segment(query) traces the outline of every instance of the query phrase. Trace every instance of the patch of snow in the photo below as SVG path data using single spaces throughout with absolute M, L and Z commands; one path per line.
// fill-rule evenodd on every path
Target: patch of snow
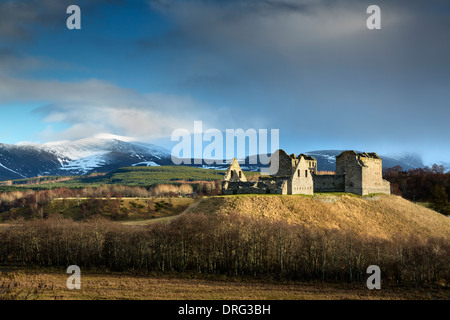
M 21 141 L 22 142 L 18 142 L 15 144 L 13 145 L 20 146 L 30 146 L 34 147 L 36 146 L 40 146 L 41 144 L 37 142 Z
M 98 133 L 100 134 L 96 134 L 93 138 L 95 139 L 114 140 L 124 141 L 126 142 L 137 141 L 138 139 L 134 137 L 130 137 L 117 135 L 109 133 Z
M 50 146 L 55 146 L 68 144 L 71 142 L 68 140 L 59 140 L 61 141 L 56 141 L 44 143 L 43 145 Z M 37 145 L 41 145 L 39 144 L 34 144 Z
M 0 162 L 0 167 L 2 167 L 7 170 L 21 176 L 21 177 L 26 178 L 27 178 L 27 177 L 19 173 L 18 172 L 11 169 L 5 166 L 1 163 Z
M 407 165 L 413 168 L 416 168 L 417 166 L 413 164 L 408 162 L 408 161 L 401 159 L 393 157 L 389 157 L 392 159 L 401 163 L 402 162 Z
M 97 168 L 105 164 L 106 162 L 103 158 L 104 153 L 99 153 L 93 155 L 73 160 L 69 160 L 67 164 L 63 164 L 61 168 L 62 170 L 71 171 L 76 171 L 85 174 L 92 170 L 93 169 Z
M 168 150 L 162 147 L 155 145 L 142 142 L 136 142 L 138 141 L 131 143 L 134 145 L 141 148 L 145 149 L 145 151 L 151 154 L 155 157 L 159 159 L 161 159 L 161 157 L 170 157 L 172 153 Z
M 143 161 L 145 162 L 141 162 L 134 164 L 131 165 L 134 166 L 145 165 L 148 166 L 159 166 L 161 165 L 154 163 L 156 162 L 148 161 Z
M 264 169 L 268 169 L 263 167 L 259 168 L 261 167 L 251 166 L 241 166 L 241 169 L 245 171 L 252 171 L 254 172 L 259 171 L 264 168 Z M 221 169 L 218 168 L 219 170 L 224 169 L 228 169 L 226 168 L 219 168 Z
M 222 167 L 217 166 L 213 166 L 203 165 L 202 168 L 205 169 L 223 170 L 227 169 L 227 168 L 222 166 Z
M 335 163 L 336 156 L 334 155 L 325 154 L 321 153 L 308 153 L 308 155 L 318 158 L 321 158 L 329 162 L 330 163 Z

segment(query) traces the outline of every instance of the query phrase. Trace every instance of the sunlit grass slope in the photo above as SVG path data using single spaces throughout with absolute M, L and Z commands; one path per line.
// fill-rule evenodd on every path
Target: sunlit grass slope
M 222 213 L 228 214 L 235 213 L 252 217 L 256 219 L 283 220 L 302 225 L 312 229 L 339 229 L 343 231 L 350 231 L 365 235 L 387 239 L 392 239 L 398 236 L 416 235 L 421 238 L 436 237 L 450 237 L 450 218 L 397 196 L 387 195 L 378 195 L 371 197 L 360 197 L 349 195 L 331 195 L 324 194 L 313 197 L 293 195 L 293 196 L 248 195 L 238 196 L 224 196 L 207 198 L 187 211 L 191 213 L 203 213 L 207 214 Z

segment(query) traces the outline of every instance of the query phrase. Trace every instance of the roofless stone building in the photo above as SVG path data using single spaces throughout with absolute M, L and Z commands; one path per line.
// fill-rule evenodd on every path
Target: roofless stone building
M 313 157 L 304 154 L 294 155 L 287 155 L 285 151 L 279 149 L 270 156 L 269 176 L 260 176 L 258 181 L 248 181 L 240 167 L 237 160 L 233 159 L 225 175 L 222 185 L 222 194 L 299 194 L 312 195 L 316 192 L 347 192 L 362 195 L 374 193 L 381 193 L 390 194 L 390 185 L 389 181 L 382 179 L 382 159 L 375 153 L 357 153 L 353 151 L 345 151 L 336 157 L 336 173 L 321 174 L 317 169 L 317 160 Z M 274 161 L 278 161 L 278 167 L 274 165 Z

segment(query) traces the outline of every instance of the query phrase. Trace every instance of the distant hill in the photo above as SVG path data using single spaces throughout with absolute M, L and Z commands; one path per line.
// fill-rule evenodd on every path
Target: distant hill
M 88 175 L 92 173 L 108 173 L 123 167 L 137 166 L 152 167 L 173 165 L 170 151 L 156 145 L 133 141 L 124 141 L 118 136 L 108 135 L 74 141 L 65 141 L 41 144 L 28 143 L 16 145 L 0 144 L 0 181 L 28 178 L 42 176 L 61 176 Z M 322 150 L 305 152 L 318 160 L 318 170 L 335 171 L 335 156 L 339 154 L 344 150 Z M 405 170 L 424 166 L 419 157 L 411 155 L 396 158 L 380 155 L 383 160 L 383 168 L 389 168 L 399 165 Z M 247 157 L 241 166 L 244 171 L 258 171 L 267 165 L 261 163 L 259 157 L 253 156 Z M 207 169 L 224 170 L 228 167 L 228 163 L 211 164 L 206 160 L 202 160 L 200 165 L 195 163 L 194 159 L 190 159 L 189 166 Z
M 450 218 L 397 196 L 387 195 L 381 195 L 370 198 L 362 198 L 358 196 L 328 194 L 330 195 L 304 196 L 251 195 L 229 196 L 224 196 L 208 198 L 188 209 L 188 213 L 218 214 L 218 213 L 247 215 L 254 219 L 283 220 L 302 225 L 310 229 L 330 230 L 335 229 L 352 232 L 366 236 L 383 238 L 388 240 L 411 235 L 415 235 L 421 238 L 436 237 L 448 237 L 450 233 Z
M 397 166 L 401 166 L 406 172 L 407 170 L 426 167 L 419 156 L 414 154 L 406 154 L 398 157 L 392 157 L 383 155 L 379 155 L 383 161 L 383 169 L 391 168 Z M 316 158 L 318 163 L 318 170 L 323 171 L 336 171 L 336 157 L 346 150 L 319 150 L 315 151 L 303 152 Z M 239 161 L 241 168 L 247 171 L 258 171 L 262 168 L 267 167 L 267 165 L 260 162 L 260 158 L 257 156 L 251 156 Z M 204 164 L 200 165 L 195 165 L 198 167 L 222 170 L 227 168 L 229 164 L 213 164 L 211 165 Z M 360 150 L 355 152 L 361 152 Z
M 389 156 L 379 155 L 382 159 L 383 169 L 391 168 L 396 166 L 400 166 L 406 171 L 417 168 L 422 168 L 425 166 L 419 156 L 411 154 L 408 154 L 403 156 L 394 158 Z M 336 156 L 343 152 L 345 150 L 319 150 L 321 151 L 316 151 L 304 152 L 307 154 L 316 158 L 318 163 L 318 170 L 325 171 L 336 171 Z

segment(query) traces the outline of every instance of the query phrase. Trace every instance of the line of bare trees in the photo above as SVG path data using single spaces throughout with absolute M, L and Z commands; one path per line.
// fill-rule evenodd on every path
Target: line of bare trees
M 0 231 L 0 265 L 13 265 L 49 267 L 65 267 L 75 264 L 82 268 L 93 268 L 118 271 L 128 270 L 170 272 L 188 272 L 242 276 L 266 276 L 283 279 L 360 282 L 367 278 L 366 270 L 369 265 L 379 265 L 384 280 L 419 284 L 450 280 L 450 244 L 448 238 L 422 240 L 414 236 L 386 241 L 338 231 L 313 231 L 300 226 L 281 222 L 271 222 L 234 215 L 207 216 L 202 214 L 188 214 L 180 217 L 169 224 L 154 224 L 147 227 L 125 227 L 102 220 L 79 222 L 54 218 L 34 221 L 15 228 L 13 232 L 5 228 Z
M 387 169 L 383 174 L 383 178 L 390 181 L 392 190 L 394 194 L 400 195 L 409 200 L 426 202 L 431 200 L 433 186 L 437 185 L 442 186 L 446 189 L 447 195 L 450 194 L 450 172 L 444 173 L 444 169 L 442 167 L 435 164 L 431 169 L 427 167 L 423 169 L 419 168 L 405 171 L 399 166 Z
M 57 198 L 84 197 L 100 197 L 104 198 L 111 197 L 151 197 L 193 194 L 193 187 L 189 184 L 182 184 L 178 185 L 174 184 L 163 184 L 161 185 L 157 185 L 151 188 L 133 187 L 122 185 L 103 185 L 96 187 L 91 187 L 89 186 L 81 189 L 73 188 L 69 189 L 64 187 L 46 190 L 34 191 L 35 190 L 16 191 L 4 192 L 0 193 L 0 204 L 13 202 L 17 200 L 25 199 L 30 196 L 34 197 L 36 202 L 47 201 Z
M 411 201 L 429 202 L 432 209 L 445 215 L 450 215 L 450 172 L 445 173 L 444 167 L 434 164 L 432 168 L 426 167 L 424 169 L 418 168 L 405 171 L 399 166 L 388 169 L 384 172 L 383 177 L 391 182 L 391 190 L 393 194 L 399 195 Z
M 30 202 L 39 203 L 52 200 L 56 198 L 82 197 L 89 198 L 128 197 L 139 197 L 143 198 L 150 197 L 166 197 L 184 195 L 192 195 L 195 189 L 196 193 L 202 195 L 215 195 L 220 194 L 221 186 L 220 181 L 213 181 L 209 182 L 200 182 L 195 185 L 191 184 L 161 184 L 150 188 L 134 187 L 123 185 L 102 185 L 97 187 L 73 188 L 62 187 L 53 189 L 37 191 L 33 190 L 2 192 L 0 194 L 0 206 L 17 202 L 18 207 Z
M 193 195 L 193 187 L 189 184 L 162 184 L 148 189 L 140 187 L 134 187 L 119 185 L 103 185 L 95 188 L 89 187 L 78 189 L 60 188 L 36 191 L 32 190 L 4 192 L 0 194 L 0 213 L 9 212 L 6 216 L 13 219 L 15 215 L 15 209 L 22 208 L 28 208 L 28 217 L 46 217 L 46 213 L 43 207 L 51 201 L 57 198 L 85 198 L 89 200 L 90 206 L 102 210 L 102 198 L 106 199 L 128 197 L 144 198 L 155 197 L 167 197 Z M 114 205 L 114 201 L 108 201 L 109 204 Z M 210 188 L 204 192 L 214 189 Z

